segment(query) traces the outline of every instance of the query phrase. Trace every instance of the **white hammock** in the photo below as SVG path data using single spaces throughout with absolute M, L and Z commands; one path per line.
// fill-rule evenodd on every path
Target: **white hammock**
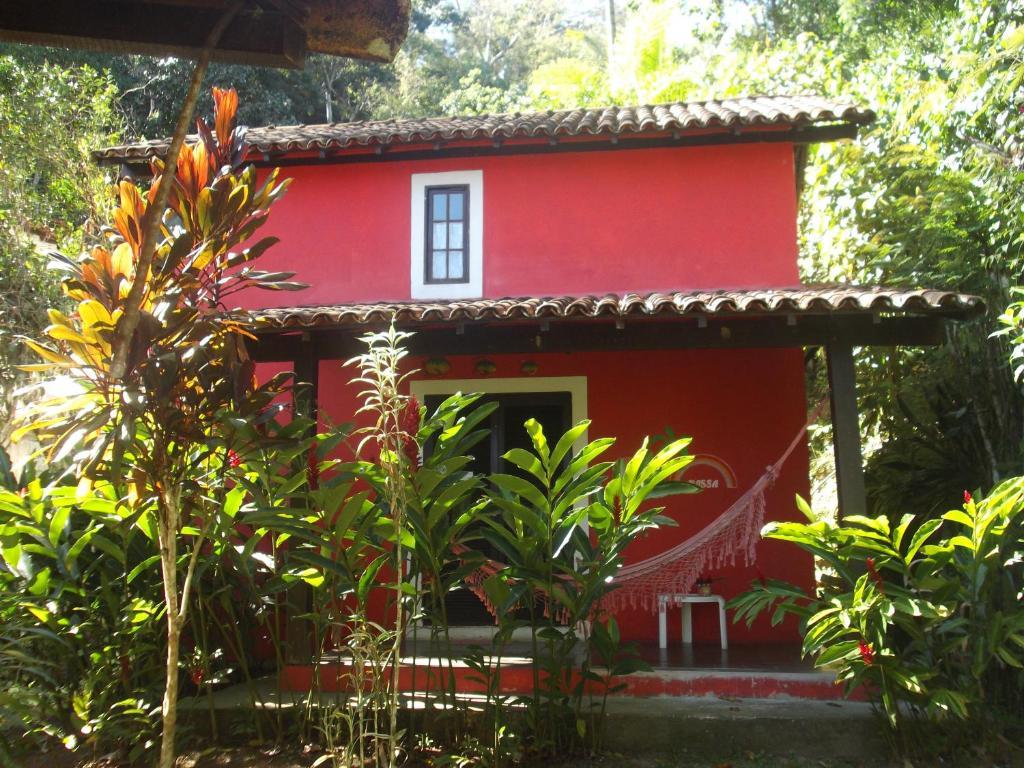
M 601 606 L 613 612 L 628 607 L 656 611 L 658 595 L 688 593 L 702 573 L 727 565 L 735 565 L 737 556 L 741 554 L 746 567 L 756 562 L 756 549 L 765 517 L 765 492 L 773 486 L 783 466 L 802 440 L 809 426 L 816 420 L 826 402 L 821 401 L 783 453 L 747 491 L 724 512 L 699 532 L 667 550 L 642 561 L 621 568 L 611 583 L 618 586 L 603 599 Z

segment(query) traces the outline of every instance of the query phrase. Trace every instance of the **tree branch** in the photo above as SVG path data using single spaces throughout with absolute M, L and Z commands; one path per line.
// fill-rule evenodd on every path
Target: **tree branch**
M 178 620 L 183 623 L 186 617 L 194 574 L 201 549 L 209 535 L 215 515 L 211 513 L 207 517 L 200 534 L 194 542 L 181 592 L 181 598 L 178 608 Z
M 175 179 L 178 156 L 194 114 L 199 95 L 212 53 L 223 33 L 244 3 L 244 0 L 233 0 L 210 31 L 193 71 L 191 82 L 177 119 L 176 126 L 164 159 L 164 170 L 156 181 L 156 188 L 153 200 L 146 211 L 143 224 L 143 236 L 133 282 L 125 303 L 124 313 L 117 326 L 113 348 L 114 352 L 109 375 L 112 380 L 120 380 L 125 375 L 132 337 L 139 324 L 143 297 L 155 253 L 161 220 Z

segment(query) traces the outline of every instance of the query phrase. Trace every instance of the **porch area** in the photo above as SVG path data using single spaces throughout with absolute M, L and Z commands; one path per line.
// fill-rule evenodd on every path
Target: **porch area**
M 270 308 L 256 312 L 260 336 L 251 349 L 253 359 L 270 367 L 289 367 L 306 387 L 295 408 L 328 424 L 348 420 L 356 405 L 340 363 L 363 351 L 360 334 L 394 324 L 415 333 L 407 343 L 412 365 L 420 369 L 409 389 L 423 404 L 456 392 L 480 392 L 498 405 L 488 426 L 495 437 L 474 459 L 496 472 L 504 451 L 515 445 L 512 426 L 530 415 L 559 430 L 589 418 L 591 436 L 615 435 L 636 444 L 646 435 L 693 434 L 697 460 L 681 479 L 701 486 L 702 493 L 666 507 L 676 526 L 655 531 L 629 548 L 614 610 L 625 641 L 632 642 L 651 669 L 617 677 L 616 697 L 708 697 L 716 699 L 834 701 L 843 697 L 832 676 L 800 658 L 798 631 L 792 620 L 775 627 L 764 616 L 750 628 L 727 621 L 729 648 L 722 649 L 718 619 L 709 606 L 694 606 L 692 642 L 684 642 L 677 611 L 670 616 L 666 641 L 660 648 L 657 602 L 661 594 L 695 594 L 697 579 L 707 579 L 712 593 L 728 600 L 765 576 L 813 587 L 813 563 L 774 542 L 759 542 L 757 534 L 765 521 L 796 519 L 793 494 L 809 495 L 805 431 L 810 407 L 805 389 L 806 368 L 819 360 L 827 369 L 840 515 L 861 514 L 866 510 L 852 349 L 862 346 L 941 344 L 945 322 L 969 318 L 984 310 L 977 298 L 948 292 L 817 286 L 811 287 L 595 297 L 568 297 L 464 301 L 441 304 L 392 304 Z M 477 640 L 463 641 L 450 658 L 406 635 L 398 688 L 412 693 L 454 689 L 470 697 L 492 690 L 503 695 L 529 695 L 537 682 L 529 649 L 513 643 L 503 650 L 501 662 L 470 645 L 486 646 L 489 618 L 479 605 L 458 620 L 477 632 Z M 335 693 L 351 688 L 354 669 L 343 658 L 316 649 L 299 622 L 288 623 L 288 662 L 273 685 L 280 693 Z M 289 598 L 296 616 L 308 609 L 298 591 Z M 706 543 L 709 555 L 687 543 Z M 719 523 L 739 509 L 727 527 Z
M 607 699 L 604 744 L 612 752 L 647 758 L 670 754 L 676 762 L 751 753 L 819 760 L 856 759 L 859 765 L 884 764 L 890 750 L 873 706 L 859 698 L 845 699 L 831 674 L 815 671 L 794 646 L 737 646 L 724 651 L 716 644 L 698 644 L 688 649 L 676 647 L 663 652 L 655 644 L 640 646 L 640 653 L 651 665 L 651 671 L 624 676 L 625 688 Z M 352 669 L 340 659 L 324 661 L 314 673 L 312 665 L 290 665 L 280 674 L 182 701 L 182 717 L 201 733 L 214 715 L 221 724 L 258 717 L 287 719 L 310 707 L 343 707 L 353 696 L 344 679 Z M 500 686 L 488 695 L 478 670 L 471 669 L 460 659 L 453 660 L 456 699 L 466 712 L 481 714 L 498 699 L 507 717 L 525 708 L 516 698 L 528 698 L 532 691 L 533 661 L 525 655 L 515 657 L 510 654 L 503 659 Z M 410 717 L 426 709 L 443 710 L 452 705 L 441 690 L 429 690 L 428 681 L 443 682 L 438 671 L 446 662 L 437 655 L 405 653 L 400 680 L 402 710 Z

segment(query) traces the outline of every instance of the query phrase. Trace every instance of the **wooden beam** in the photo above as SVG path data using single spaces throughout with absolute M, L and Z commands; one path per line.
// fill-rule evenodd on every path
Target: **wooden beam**
M 94 49 L 109 52 L 197 58 L 207 32 L 223 14 L 222 3 L 199 5 L 168 0 L 148 2 L 132 0 L 4 0 L 0 5 L 0 40 L 41 45 Z M 291 17 L 261 6 L 254 6 L 239 13 L 225 32 L 213 55 L 214 59 L 236 63 L 295 68 L 303 66 L 306 53 L 306 33 Z
M 840 518 L 850 515 L 862 515 L 866 513 L 866 498 L 855 374 L 855 366 L 851 345 L 839 343 L 827 345 L 826 349 L 830 394 L 830 399 L 839 511 Z
M 426 356 L 516 354 L 537 354 L 547 352 L 610 351 L 720 348 L 799 348 L 837 343 L 860 346 L 922 346 L 942 343 L 942 317 L 876 317 L 869 315 L 824 315 L 805 317 L 770 316 L 720 319 L 709 317 L 677 317 L 666 319 L 627 318 L 623 328 L 617 328 L 614 317 L 606 320 L 549 320 L 547 330 L 542 330 L 541 321 L 455 324 L 417 328 L 403 324 L 403 329 L 416 331 L 407 346 L 410 354 Z M 363 350 L 356 337 L 367 330 L 363 327 L 309 329 L 320 359 L 347 359 Z M 264 361 L 288 361 L 296 359 L 298 332 L 262 332 L 250 351 L 254 359 Z

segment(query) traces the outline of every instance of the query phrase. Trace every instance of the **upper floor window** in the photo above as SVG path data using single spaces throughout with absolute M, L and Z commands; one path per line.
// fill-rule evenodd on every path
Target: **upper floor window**
M 458 299 L 482 297 L 484 260 L 483 249 L 483 173 L 479 170 L 411 174 L 411 296 L 415 299 Z
M 441 283 L 464 283 L 469 281 L 469 189 L 468 185 L 428 187 L 426 193 L 425 274 L 425 282 L 434 284 Z

